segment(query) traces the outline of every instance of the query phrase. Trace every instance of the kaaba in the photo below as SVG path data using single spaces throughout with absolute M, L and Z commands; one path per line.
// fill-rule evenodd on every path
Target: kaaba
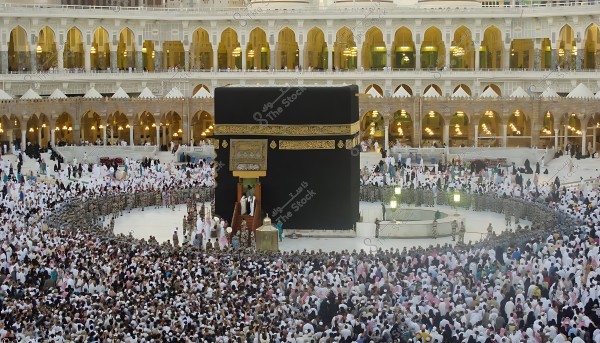
M 255 196 L 260 205 L 258 215 L 270 217 L 274 225 L 280 223 L 285 230 L 351 230 L 359 218 L 359 123 L 358 86 L 352 85 L 337 87 L 300 86 L 286 87 L 262 87 L 228 86 L 215 88 L 215 124 L 214 131 L 216 159 L 219 166 L 216 177 L 215 200 L 215 212 L 226 219 L 234 217 L 234 209 L 241 205 L 240 196 L 248 189 L 260 190 L 260 196 Z M 247 187 L 248 180 L 255 180 L 255 188 Z

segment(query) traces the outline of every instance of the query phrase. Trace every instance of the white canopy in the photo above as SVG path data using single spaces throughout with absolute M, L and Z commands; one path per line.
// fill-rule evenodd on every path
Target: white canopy
M 494 91 L 495 90 L 491 87 L 489 87 L 478 97 L 483 98 L 496 98 L 500 96 Z
M 142 91 L 138 96 L 138 98 L 147 99 L 149 99 L 156 98 L 156 97 L 148 87 L 145 87 Z
M 42 99 L 42 97 L 32 89 L 31 88 L 25 92 L 21 97 L 20 99 L 27 100 L 38 99 Z
M 13 97 L 4 91 L 5 90 L 0 89 L 0 100 L 12 100 L 13 98 Z
M 129 95 L 121 88 L 123 87 L 119 87 L 117 91 L 113 94 L 112 98 L 117 99 L 128 99 L 129 97 Z
M 381 98 L 384 96 L 376 90 L 375 87 L 371 87 L 366 93 L 366 94 L 370 94 L 373 98 Z
M 101 99 L 103 98 L 101 94 L 93 88 L 92 88 L 90 89 L 89 89 L 83 97 L 83 98 L 90 99 Z
M 57 88 L 52 93 L 48 98 L 51 99 L 66 99 L 67 97 L 61 90 Z
M 519 86 L 510 96 L 512 98 L 526 98 L 531 96 L 524 90 L 524 89 Z
M 549 88 L 546 89 L 541 95 L 542 98 L 556 98 L 560 97 L 556 92 L 555 90 L 549 87 Z
M 169 91 L 165 96 L 165 98 L 184 98 L 183 94 L 179 91 L 177 87 L 175 87 Z
M 567 98 L 594 98 L 594 93 L 587 87 L 582 83 L 579 83 L 567 96 Z
M 411 97 L 410 93 L 406 90 L 404 85 L 401 85 L 395 92 L 393 95 L 393 97 L 399 98 L 400 97 Z
M 214 97 L 212 95 L 206 88 L 202 87 L 194 94 L 193 98 L 210 98 Z
M 441 97 L 441 95 L 434 87 L 430 87 L 427 92 L 422 96 L 424 97 Z
M 469 98 L 470 96 L 463 88 L 462 86 L 459 86 L 457 90 L 453 93 L 451 97 L 454 98 Z

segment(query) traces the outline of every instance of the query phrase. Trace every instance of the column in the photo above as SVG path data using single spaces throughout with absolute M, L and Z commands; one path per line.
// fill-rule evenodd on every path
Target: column
M 50 130 L 51 137 L 51 141 L 50 142 L 52 147 L 56 146 L 55 145 L 55 134 L 56 130 L 55 127 L 51 127 Z
M 129 129 L 130 129 L 130 146 L 134 146 L 134 125 L 131 125 Z
M 91 46 L 89 45 L 87 46 L 86 47 L 84 53 L 85 66 L 85 70 L 88 74 L 91 70 L 91 59 L 90 52 Z
M 479 43 L 474 43 L 474 47 L 475 51 L 474 50 L 475 58 L 475 64 L 473 70 L 474 70 L 476 71 L 480 69 L 480 50 L 481 44 Z
M 118 70 L 117 57 L 117 46 L 111 46 L 110 57 L 110 68 L 111 72 L 114 72 Z
M 503 68 L 506 70 L 510 69 L 510 55 L 511 57 L 510 45 L 505 45 L 504 50 L 504 64 Z
M 154 129 L 156 129 L 156 146 L 159 147 L 160 147 L 160 127 L 158 126 Z
M 582 131 L 582 139 L 581 150 L 582 156 L 585 156 L 587 153 L 587 138 L 586 136 L 587 132 L 587 128 L 585 127 L 583 127 L 581 131 Z
M 218 61 L 218 45 L 213 44 L 212 49 L 213 47 L 213 65 L 212 67 L 215 72 L 219 70 Z
M 270 63 L 270 68 L 272 69 L 276 68 L 275 57 L 276 59 L 276 52 L 274 48 L 274 43 L 272 46 L 271 44 L 270 56 L 270 60 L 269 65 Z M 255 51 L 255 61 L 257 57 L 260 56 L 260 51 Z
M 45 128 L 40 127 L 38 128 L 37 129 L 37 141 L 40 147 L 42 147 L 43 146 L 42 141 L 42 130 Z
M 559 129 L 554 129 L 554 148 L 557 152 L 559 148 Z
M 242 71 L 248 70 L 247 69 L 247 56 L 246 51 L 242 49 L 241 53 L 242 57 Z M 256 51 L 255 53 L 255 59 L 256 57 Z M 232 57 L 231 57 L 232 59 L 234 58 Z
M 138 72 L 143 72 L 143 52 L 141 51 L 136 51 L 135 56 L 135 60 L 136 60 L 135 64 L 136 66 L 135 70 Z
M 154 67 L 155 72 L 161 72 L 163 69 L 162 47 L 160 43 L 161 42 L 155 41 L 154 44 L 154 51 L 155 55 L 154 60 Z
M 328 71 L 331 72 L 333 71 L 333 61 L 334 55 L 333 48 L 333 44 L 329 44 L 328 47 L 332 47 L 328 50 L 327 55 L 328 53 Z
M 478 137 L 479 139 L 478 132 L 478 126 L 479 128 L 478 124 L 475 124 L 474 127 L 474 146 L 477 147 L 478 147 Z
M 2 51 L 0 51 L 0 62 L 1 60 L 0 72 L 3 74 L 7 74 L 8 72 L 8 49 L 7 45 L 2 45 Z
M 449 123 L 445 123 L 444 125 L 443 132 L 443 137 L 444 143 L 447 147 L 451 146 L 449 144 Z
M 534 70 L 538 71 L 541 70 L 541 60 L 542 56 L 541 49 L 537 47 L 538 45 L 538 43 L 536 43 L 536 47 L 534 50 Z
M 415 68 L 416 70 L 420 70 L 421 68 L 420 54 L 421 50 L 421 44 L 415 44 L 415 64 Z
M 385 129 L 384 134 L 384 140 L 385 138 L 384 144 L 384 148 L 387 154 L 389 151 L 389 121 L 387 120 L 385 120 L 385 124 L 384 129 Z
M 443 42 L 445 43 L 444 48 L 445 46 L 445 66 L 448 66 L 446 67 L 451 68 L 450 51 L 451 41 L 449 42 Z
M 64 71 L 64 47 L 63 49 L 59 49 L 57 53 L 57 60 L 58 58 L 57 65 L 58 63 L 57 68 L 59 73 L 65 72 Z
M 27 131 L 26 129 L 22 129 L 21 132 L 21 151 L 25 151 L 26 145 L 26 137 Z
M 558 66 L 557 50 L 553 48 L 551 51 L 551 63 L 552 69 L 556 69 Z
M 37 48 L 37 44 L 33 44 L 31 45 L 30 56 L 30 60 L 31 70 L 32 72 L 36 72 L 38 70 L 37 61 L 37 51 L 36 53 Z
M 592 151 L 593 149 L 592 153 L 596 151 L 596 147 L 597 133 L 597 128 L 595 125 L 593 128 L 593 134 Z
M 106 146 L 107 144 L 107 130 L 108 126 L 104 126 L 102 130 L 103 130 L 103 146 Z
M 564 135 L 563 139 L 564 137 L 563 146 L 563 150 L 565 149 L 567 144 L 568 144 L 568 129 L 566 124 L 564 127 Z
M 362 71 L 363 70 L 362 65 L 362 43 L 363 42 L 355 44 L 357 45 L 357 61 L 356 66 L 358 71 Z
M 502 147 L 506 147 L 507 145 L 507 124 L 501 124 L 502 143 Z
M 583 59 L 585 52 L 585 45 L 582 43 L 580 43 L 575 46 L 577 46 L 576 65 L 576 70 L 580 70 L 582 69 Z
M 304 65 L 304 45 L 300 45 L 298 46 L 299 52 L 298 50 L 299 58 L 299 65 L 301 69 L 306 69 L 306 67 Z
M 184 46 L 184 69 L 185 71 L 189 71 L 190 69 L 190 53 L 189 46 Z
M 162 128 L 162 144 L 165 145 L 167 144 L 166 126 L 167 125 L 163 125 Z
M 388 44 L 387 46 L 386 53 L 386 67 L 391 70 L 392 66 L 392 52 L 391 50 L 392 44 Z
M 72 138 L 73 144 L 78 145 L 82 144 L 81 143 L 81 130 L 79 125 L 74 125 L 73 127 L 72 134 Z

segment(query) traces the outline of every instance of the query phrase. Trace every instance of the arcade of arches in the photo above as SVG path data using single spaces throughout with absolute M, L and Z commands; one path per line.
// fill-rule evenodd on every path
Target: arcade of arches
M 19 25 L 10 31 L 6 61 L 2 61 L 2 73 L 57 70 L 115 71 L 119 70 L 156 71 L 179 70 L 226 70 L 237 69 L 262 70 L 270 68 L 282 69 L 299 67 L 320 70 L 354 70 L 361 68 L 368 70 L 399 69 L 433 69 L 447 68 L 459 70 L 497 70 L 508 69 L 542 70 L 557 67 L 569 70 L 589 70 L 600 69 L 600 28 L 592 23 L 580 34 L 567 24 L 558 31 L 556 43 L 552 44 L 550 38 L 514 39 L 506 43 L 499 28 L 492 25 L 476 35 L 467 26 L 461 26 L 448 35 L 434 25 L 420 33 L 403 26 L 386 35 L 377 27 L 371 27 L 359 38 L 345 25 L 329 37 L 334 40 L 328 44 L 325 33 L 318 27 L 311 28 L 305 36 L 286 26 L 268 38 L 265 31 L 258 27 L 251 30 L 244 45 L 240 43 L 240 35 L 234 28 L 227 28 L 212 37 L 204 28 L 198 28 L 193 32 L 189 43 L 177 40 L 170 41 L 138 40 L 132 29 L 125 27 L 111 37 L 105 27 L 96 28 L 87 45 L 80 29 L 74 26 L 68 29 L 64 35 L 64 48 L 61 54 L 57 34 L 47 25 L 38 32 L 28 32 Z
M 519 109 L 501 113 L 491 110 L 475 113 L 459 110 L 442 113 L 437 110 L 424 110 L 422 114 L 414 113 L 408 106 L 394 111 L 366 110 L 361 117 L 361 139 L 367 142 L 377 142 L 381 148 L 397 145 L 417 147 L 449 146 L 536 147 L 563 147 L 568 143 L 582 147 L 589 143 L 595 145 L 600 127 L 600 114 L 563 113 L 548 111 L 536 119 L 526 112 Z M 214 117 L 208 110 L 191 111 L 189 118 L 174 110 L 154 113 L 144 110 L 138 113 L 115 111 L 108 113 L 90 110 L 80 115 L 75 115 L 66 111 L 51 114 L 40 112 L 29 115 L 4 114 L 0 116 L 0 142 L 22 142 L 23 136 L 26 142 L 39 143 L 42 147 L 51 144 L 88 144 L 167 145 L 171 142 L 187 144 L 212 141 L 214 131 Z

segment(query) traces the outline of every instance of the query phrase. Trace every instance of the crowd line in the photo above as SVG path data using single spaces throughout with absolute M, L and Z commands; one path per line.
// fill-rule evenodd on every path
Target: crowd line
M 502 233 L 493 240 L 458 246 L 435 246 L 371 253 L 362 251 L 257 253 L 253 250 L 206 250 L 192 244 L 175 246 L 127 237 L 107 239 L 103 232 L 77 229 L 69 219 L 68 205 L 80 199 L 116 197 L 138 192 L 213 186 L 215 165 L 207 163 L 179 165 L 127 160 L 123 169 L 94 165 L 82 171 L 89 182 L 69 182 L 61 178 L 52 184 L 21 179 L 18 183 L 11 165 L 0 160 L 2 195 L 0 206 L 0 337 L 35 342 L 288 342 L 293 343 L 470 342 L 600 342 L 599 194 L 597 187 L 584 184 L 571 188 L 560 187 L 560 183 L 520 185 L 516 172 L 454 170 L 426 172 L 423 168 L 411 166 L 397 181 L 405 187 L 428 188 L 434 193 L 445 187 L 495 197 L 515 197 L 544 206 L 557 219 L 554 224 L 528 231 Z M 361 180 L 367 184 L 370 176 L 364 172 Z

